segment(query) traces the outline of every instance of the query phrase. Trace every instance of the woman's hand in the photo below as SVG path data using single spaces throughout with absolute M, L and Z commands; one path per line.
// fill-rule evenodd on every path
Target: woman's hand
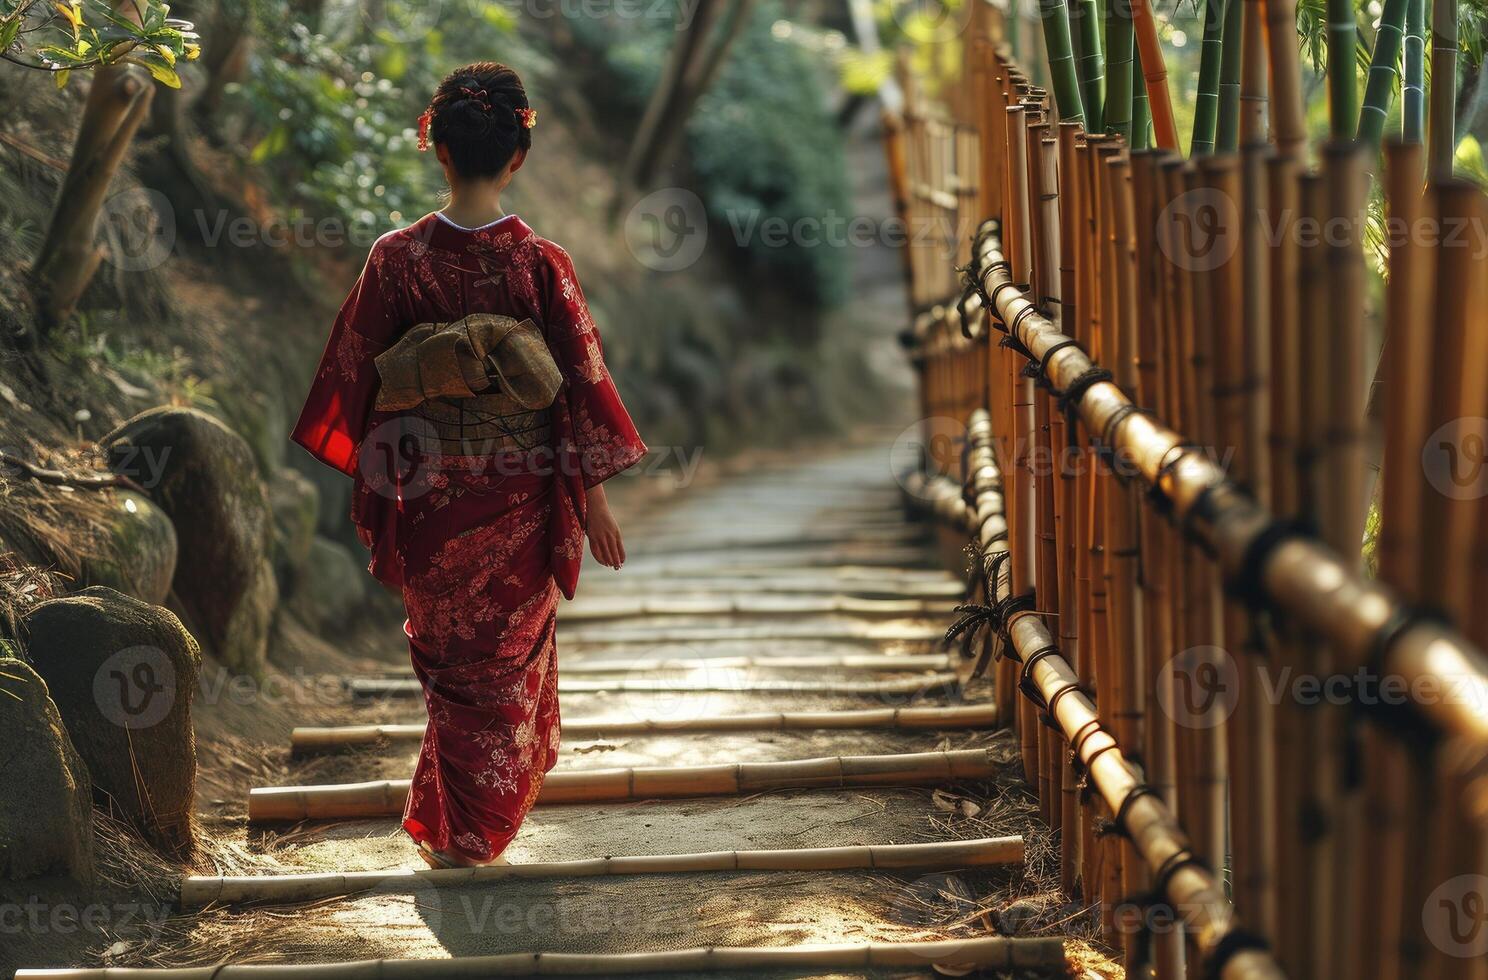
M 623 564 L 626 557 L 620 530 L 601 487 L 597 486 L 589 490 L 587 535 L 589 539 L 591 552 L 596 560 L 607 566 L 618 570 Z

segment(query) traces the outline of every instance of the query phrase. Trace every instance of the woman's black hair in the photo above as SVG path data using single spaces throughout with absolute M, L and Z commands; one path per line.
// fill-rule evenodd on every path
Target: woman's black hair
M 527 150 L 531 145 L 531 130 L 525 126 L 518 111 L 530 108 L 521 78 L 510 67 L 494 62 L 478 62 L 453 71 L 439 86 L 429 106 L 429 139 L 447 149 L 455 172 L 465 178 L 493 177 L 501 173 L 518 149 Z

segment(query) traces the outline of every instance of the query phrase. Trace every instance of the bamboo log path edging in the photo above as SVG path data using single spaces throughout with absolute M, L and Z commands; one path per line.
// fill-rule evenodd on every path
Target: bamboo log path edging
M 1411 706 L 1443 732 L 1488 748 L 1488 656 L 1453 628 L 1407 606 L 1389 586 L 1363 578 L 1350 562 L 1317 540 L 1276 519 L 1228 478 L 1223 467 L 1204 453 L 1192 450 L 1184 437 L 1134 405 L 1114 382 L 1099 381 L 1077 390 L 1071 404 L 1087 433 L 1107 444 L 1133 465 L 1144 486 L 1161 496 L 1176 525 L 1213 555 L 1230 589 L 1238 595 L 1282 611 L 1294 624 L 1328 641 L 1348 662 L 1378 664 L 1380 675 L 1398 675 L 1409 690 L 1440 690 L 1443 695 Z M 1040 367 L 1040 375 L 1060 393 L 1100 366 L 1036 309 L 1010 277 L 999 237 L 990 222 L 978 239 L 982 246 L 973 259 L 973 282 L 1003 324 L 1015 324 L 1017 340 Z
M 862 625 L 837 623 L 821 625 L 804 624 L 798 627 L 683 627 L 649 630 L 588 630 L 569 632 L 560 626 L 557 639 L 565 646 L 609 646 L 683 644 L 695 644 L 715 642 L 786 642 L 790 641 L 899 642 L 905 643 L 934 641 L 941 639 L 941 631 L 931 627 L 912 627 L 888 625 Z
M 948 654 L 804 654 L 806 655 L 708 657 L 702 658 L 576 659 L 562 663 L 562 672 L 568 676 L 588 674 L 621 674 L 670 671 L 830 670 L 895 673 L 954 670 L 955 664 Z M 388 677 L 401 678 L 411 675 L 411 667 L 406 671 L 389 672 Z
M 869 870 L 926 872 L 980 866 L 1004 866 L 1024 863 L 1024 842 L 1021 835 L 932 843 L 722 851 L 648 856 L 612 856 L 572 860 L 433 870 L 404 870 L 248 876 L 193 876 L 183 879 L 180 896 L 182 907 L 192 908 L 243 903 L 296 903 L 349 895 L 373 889 L 403 891 L 442 886 L 451 887 L 516 878 L 535 879 L 683 873 L 719 873 L 757 871 L 824 871 Z
M 580 600 L 566 604 L 559 615 L 566 624 L 602 622 L 648 617 L 681 616 L 769 616 L 849 615 L 856 617 L 906 618 L 942 615 L 950 611 L 953 604 L 945 600 L 907 599 L 863 599 L 845 596 L 809 597 L 798 599 L 738 596 L 725 598 L 712 597 L 692 599 L 619 598 L 601 597 Z
M 559 693 L 699 693 L 716 692 L 750 694 L 767 693 L 831 694 L 849 696 L 913 695 L 944 691 L 948 696 L 959 690 L 959 677 L 949 672 L 885 681 L 866 681 L 758 680 L 734 682 L 730 679 L 696 682 L 628 678 L 616 680 L 588 680 L 560 677 L 558 683 Z M 363 702 L 389 698 L 414 698 L 422 695 L 422 687 L 416 677 L 400 678 L 344 678 L 343 685 L 354 700 Z
M 1052 719 L 1065 742 L 1072 745 L 1092 784 L 1115 816 L 1117 825 L 1140 856 L 1174 908 L 1182 910 L 1185 927 L 1206 965 L 1206 975 L 1224 980 L 1282 980 L 1285 976 L 1267 951 L 1243 930 L 1226 894 L 1224 879 L 1197 857 L 1186 834 L 1166 803 L 1145 784 L 1141 768 L 1128 760 L 1118 742 L 1102 724 L 1094 704 L 1082 688 L 1078 674 L 1059 651 L 1058 645 L 1035 609 L 1011 612 L 1002 623 L 1008 655 L 1018 665 L 1020 678 L 1038 692 L 1037 704 L 1046 711 L 1052 705 Z M 966 479 L 978 489 L 975 505 L 967 505 L 960 487 L 948 477 L 917 475 L 905 494 L 912 506 L 918 504 L 962 531 L 971 530 L 983 560 L 1009 549 L 1000 535 L 984 543 L 978 532 L 983 524 L 1002 522 L 1002 472 L 996 459 L 989 416 L 978 408 L 968 428 L 969 450 Z M 1010 562 L 1002 561 L 988 594 L 994 603 L 1004 603 L 1014 595 Z
M 543 805 L 725 796 L 790 789 L 938 785 L 944 782 L 992 778 L 997 769 L 987 749 L 919 753 L 832 757 L 776 762 L 720 764 L 690 767 L 645 767 L 549 772 L 536 803 Z M 409 780 L 386 780 L 351 784 L 257 788 L 250 791 L 248 810 L 249 823 L 314 819 L 343 819 L 394 816 L 402 813 L 410 785 Z
M 871 729 L 938 730 L 961 728 L 996 728 L 997 718 L 996 705 L 988 704 L 937 707 L 914 707 L 837 711 L 757 713 L 671 719 L 642 719 L 613 721 L 589 720 L 564 721 L 562 730 L 565 737 L 582 740 L 627 735 L 650 735 L 698 732 Z M 291 734 L 292 754 L 300 755 L 340 748 L 380 744 L 384 742 L 421 741 L 426 727 L 425 723 L 328 727 L 296 727 Z
M 781 969 L 922 968 L 939 963 L 1012 971 L 1057 968 L 1064 963 L 1063 941 L 1057 938 L 992 937 L 893 943 L 826 944 L 771 947 L 712 947 L 681 950 L 615 954 L 519 953 L 431 960 L 370 960 L 324 964 L 253 964 L 179 968 L 96 968 L 17 971 L 17 980 L 281 980 L 473 980 L 493 976 L 613 976 L 663 972 L 688 973 L 751 969 Z

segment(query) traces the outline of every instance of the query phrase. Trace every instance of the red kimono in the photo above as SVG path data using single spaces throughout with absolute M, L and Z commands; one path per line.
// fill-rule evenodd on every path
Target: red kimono
M 647 452 L 607 372 L 598 335 L 567 253 L 513 215 L 471 231 L 432 215 L 376 241 L 360 279 L 339 313 L 293 439 L 323 462 L 354 477 L 352 519 L 372 555 L 370 570 L 380 580 L 403 591 L 413 666 L 424 688 L 429 721 L 402 824 L 415 841 L 480 862 L 496 857 L 511 842 L 559 754 L 555 621 L 558 596 L 573 597 L 583 553 L 586 490 L 637 462 Z M 390 414 L 374 410 L 379 377 L 373 360 L 416 323 L 453 321 L 476 312 L 503 314 L 539 323 L 565 381 L 554 403 L 545 412 L 485 417 L 461 407 L 441 406 L 436 427 L 425 408 Z M 469 432 L 502 432 L 489 451 L 470 451 L 474 440 L 445 438 L 469 423 Z

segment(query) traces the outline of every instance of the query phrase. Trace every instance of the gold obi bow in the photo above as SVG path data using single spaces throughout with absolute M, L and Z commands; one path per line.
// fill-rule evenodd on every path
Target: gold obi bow
M 562 382 L 562 375 L 537 325 L 530 318 L 519 321 L 509 316 L 477 313 L 450 323 L 424 323 L 411 328 L 396 344 L 374 359 L 381 382 L 375 405 L 378 411 L 401 411 L 438 399 L 465 399 L 494 389 L 510 398 L 529 411 L 550 407 Z

